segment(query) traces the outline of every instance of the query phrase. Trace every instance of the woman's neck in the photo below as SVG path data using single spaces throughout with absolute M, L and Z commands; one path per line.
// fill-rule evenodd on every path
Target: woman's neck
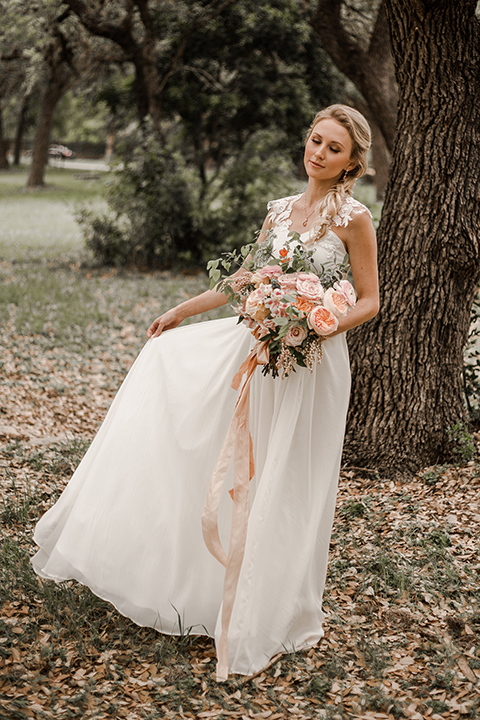
M 317 205 L 320 201 L 324 199 L 328 192 L 332 190 L 336 186 L 333 184 L 327 184 L 313 183 L 310 179 L 305 192 L 305 200 L 307 207 L 312 207 Z

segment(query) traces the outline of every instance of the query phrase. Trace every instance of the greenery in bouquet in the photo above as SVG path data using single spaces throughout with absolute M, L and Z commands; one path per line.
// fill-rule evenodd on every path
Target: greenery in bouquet
M 239 316 L 239 321 L 247 325 L 258 342 L 263 343 L 268 350 L 268 361 L 263 366 L 262 373 L 285 377 L 299 365 L 312 371 L 315 364 L 321 361 L 323 340 L 338 329 L 338 319 L 347 313 L 356 301 L 354 289 L 346 278 L 348 267 L 346 257 L 339 263 L 332 267 L 317 269 L 313 261 L 314 249 L 307 248 L 300 242 L 298 233 L 289 234 L 287 241 L 279 250 L 274 249 L 274 232 L 268 231 L 265 241 L 247 244 L 238 251 L 223 254 L 220 258 L 209 262 L 207 266 L 211 280 L 211 286 L 224 293 Z

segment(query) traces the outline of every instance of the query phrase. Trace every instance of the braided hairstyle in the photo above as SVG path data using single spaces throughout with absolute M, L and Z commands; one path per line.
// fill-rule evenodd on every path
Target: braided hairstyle
M 350 171 L 345 171 L 336 184 L 317 205 L 315 212 L 317 218 L 314 227 L 314 231 L 311 235 L 312 241 L 316 241 L 324 236 L 340 209 L 346 197 L 351 195 L 356 180 L 364 175 L 367 170 L 367 153 L 371 143 L 371 130 L 364 116 L 358 111 L 346 105 L 334 104 L 317 113 L 306 135 L 305 142 L 309 139 L 317 123 L 324 119 L 333 119 L 344 127 L 348 132 L 352 142 L 351 162 L 355 165 Z

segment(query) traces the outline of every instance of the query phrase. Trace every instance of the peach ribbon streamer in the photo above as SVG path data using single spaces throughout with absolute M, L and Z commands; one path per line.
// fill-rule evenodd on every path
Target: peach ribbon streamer
M 249 510 L 249 482 L 254 473 L 253 452 L 249 424 L 250 383 L 258 364 L 267 364 L 269 359 L 268 343 L 259 341 L 239 369 L 232 382 L 232 388 L 238 390 L 243 376 L 247 374 L 236 403 L 232 419 L 218 460 L 210 481 L 206 497 L 202 519 L 203 538 L 209 551 L 226 568 L 224 581 L 221 630 L 221 634 L 217 651 L 217 680 L 222 681 L 228 679 L 228 630 L 233 609 L 239 577 L 245 549 Z M 218 526 L 218 513 L 221 491 L 232 456 L 234 456 L 234 487 L 230 493 L 233 500 L 232 520 L 228 556 L 223 548 L 220 540 Z

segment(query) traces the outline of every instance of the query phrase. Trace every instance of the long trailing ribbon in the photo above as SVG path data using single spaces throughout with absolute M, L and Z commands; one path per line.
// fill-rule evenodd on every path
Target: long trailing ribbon
M 221 634 L 217 650 L 217 680 L 222 681 L 228 679 L 228 650 L 227 639 L 229 626 L 245 549 L 249 509 L 249 482 L 254 473 L 253 452 L 249 424 L 250 384 L 257 365 L 269 363 L 268 342 L 258 341 L 236 374 L 232 382 L 232 388 L 238 390 L 243 376 L 247 374 L 240 392 L 228 431 L 208 488 L 202 518 L 203 536 L 208 550 L 226 569 L 224 579 Z M 220 540 L 218 526 L 218 513 L 220 496 L 232 455 L 234 456 L 234 487 L 230 493 L 233 500 L 232 520 L 228 556 L 223 548 Z

